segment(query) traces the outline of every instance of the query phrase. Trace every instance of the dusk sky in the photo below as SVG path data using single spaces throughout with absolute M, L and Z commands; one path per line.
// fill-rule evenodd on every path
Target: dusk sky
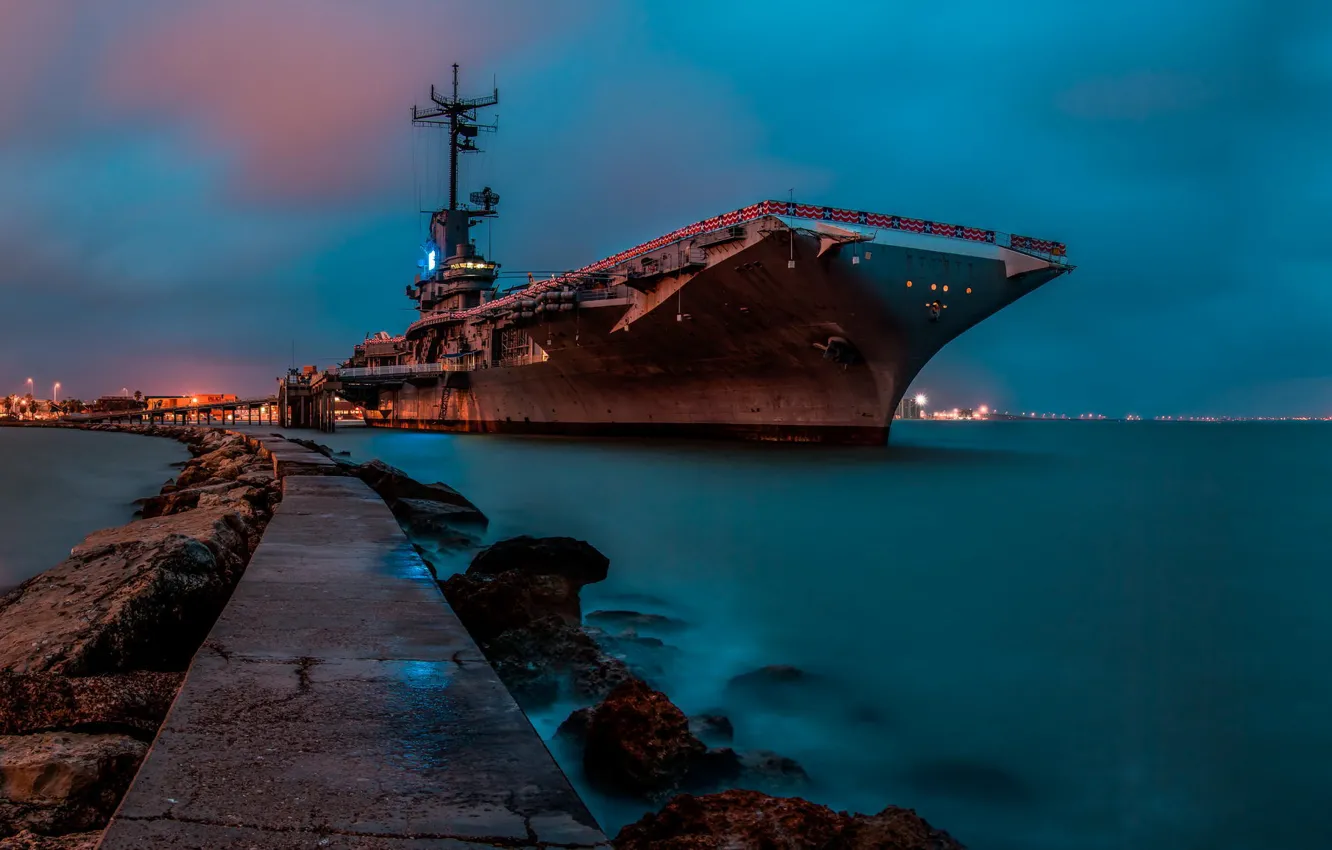
M 503 197 L 493 235 L 494 256 L 510 271 L 574 268 L 707 216 L 771 197 L 906 215 L 1063 240 L 1078 270 L 982 323 L 946 348 L 916 381 L 937 403 L 1116 414 L 1332 414 L 1332 4 L 1289 0 L 1160 0 L 908 3 L 712 2 L 493 2 L 285 0 L 0 0 L 0 392 L 22 391 L 25 378 L 88 399 L 126 387 L 154 394 L 220 391 L 266 395 L 291 360 L 331 366 L 369 331 L 400 332 L 414 316 L 402 291 L 412 280 L 423 232 L 416 187 L 438 182 L 440 135 L 410 128 L 409 111 L 460 62 L 465 97 L 500 88 L 500 133 L 480 139 L 487 153 L 467 161 L 462 190 L 490 185 Z

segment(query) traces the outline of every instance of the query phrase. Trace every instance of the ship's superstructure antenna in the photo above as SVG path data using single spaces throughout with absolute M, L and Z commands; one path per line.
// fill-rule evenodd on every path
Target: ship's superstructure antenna
M 491 96 L 469 99 L 459 98 L 458 63 L 453 63 L 452 96 L 444 97 L 432 85 L 430 95 L 433 105 L 425 107 L 413 106 L 412 119 L 415 125 L 447 125 L 449 132 L 449 200 L 447 210 L 459 210 L 457 195 L 458 171 L 458 157 L 461 152 L 479 152 L 474 140 L 480 131 L 491 132 L 497 129 L 497 123 L 479 124 L 476 110 L 496 105 L 498 101 L 498 88 L 494 88 Z
M 459 66 L 454 63 L 451 92 L 446 96 L 431 85 L 431 104 L 424 107 L 412 107 L 413 125 L 446 127 L 448 131 L 448 207 L 432 212 L 430 223 L 430 236 L 422 247 L 424 256 L 417 264 L 424 270 L 407 292 L 423 316 L 463 310 L 478 306 L 493 296 L 500 265 L 479 254 L 469 235 L 471 227 L 496 215 L 499 196 L 488 186 L 469 195 L 470 204 L 460 204 L 458 196 L 458 160 L 460 154 L 479 151 L 474 140 L 480 132 L 497 130 L 497 122 L 483 125 L 477 121 L 477 110 L 498 104 L 498 87 L 487 97 L 465 99 L 459 96 Z M 416 355 L 429 362 L 441 352 L 428 348 Z

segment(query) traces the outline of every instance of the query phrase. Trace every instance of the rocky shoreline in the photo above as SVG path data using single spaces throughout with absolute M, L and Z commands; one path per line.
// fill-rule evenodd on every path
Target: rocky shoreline
M 69 558 L 0 596 L 0 819 L 0 848 L 92 848 L 125 792 L 176 695 L 190 661 L 229 598 L 282 494 L 270 461 L 244 437 L 210 429 L 94 425 L 83 430 L 112 430 L 183 441 L 193 456 L 158 495 L 141 500 L 137 518 L 125 525 L 95 532 L 71 550 Z
M 476 554 L 466 571 L 440 581 L 447 600 L 525 711 L 546 706 L 568 697 L 591 704 L 574 711 L 558 728 L 556 740 L 579 751 L 586 779 L 603 793 L 665 806 L 622 828 L 612 843 L 619 850 L 697 850 L 738 847 L 817 848 L 824 850 L 962 850 L 962 845 L 909 810 L 890 806 L 873 816 L 844 814 L 789 794 L 806 787 L 810 778 L 795 761 L 770 751 L 738 752 L 726 745 L 734 734 L 730 719 L 717 715 L 687 716 L 650 682 L 652 670 L 628 662 L 613 648 L 626 642 L 657 641 L 627 630 L 616 635 L 583 624 L 578 590 L 608 576 L 609 560 L 586 542 L 565 538 L 521 537 L 497 542 Z M 743 686 L 790 678 L 790 668 L 767 668 L 744 676 Z M 603 612 L 623 615 L 600 620 L 633 620 L 632 612 Z
M 667 648 L 661 639 L 638 635 L 637 627 L 666 632 L 683 625 L 662 616 L 629 611 L 582 612 L 580 590 L 609 576 L 610 560 L 587 542 L 566 537 L 536 538 L 523 536 L 499 541 L 477 552 L 464 572 L 441 577 L 426 556 L 446 599 L 522 708 L 529 713 L 568 700 L 584 703 L 559 726 L 555 743 L 578 752 L 587 781 L 604 794 L 660 805 L 662 809 L 622 828 L 612 843 L 619 850 L 700 850 L 731 847 L 814 848 L 825 850 L 960 850 L 964 846 L 911 811 L 890 805 L 875 815 L 841 813 L 792 795 L 809 786 L 810 778 L 795 760 L 767 751 L 738 752 L 727 745 L 735 734 L 729 718 L 715 714 L 688 717 L 653 683 L 655 671 L 638 650 Z M 445 484 L 419 485 L 402 472 L 376 461 L 355 468 L 320 443 L 296 441 L 326 455 L 362 477 L 384 496 L 424 558 L 430 548 L 476 549 L 475 526 L 486 523 L 481 512 Z M 733 679 L 732 687 L 764 699 L 797 685 L 822 684 L 798 669 L 778 666 L 753 671 Z M 440 493 L 455 504 L 450 508 L 405 505 L 415 494 L 430 500 Z
M 194 457 L 156 496 L 140 500 L 139 518 L 124 526 L 90 534 L 62 563 L 0 597 L 0 790 L 0 850 L 91 850 L 125 792 L 181 685 L 185 671 L 238 581 L 282 493 L 270 459 L 257 441 L 236 433 L 203 428 L 63 424 L 59 426 L 169 437 L 186 443 Z M 679 625 L 668 618 L 631 611 L 582 612 L 580 589 L 608 578 L 610 561 L 587 542 L 568 538 L 514 538 L 479 547 L 486 518 L 476 506 L 446 484 L 423 484 L 379 460 L 354 466 L 320 443 L 292 440 L 332 458 L 346 474 L 358 476 L 383 498 L 432 570 L 432 551 L 477 551 L 464 572 L 436 578 L 448 602 L 520 705 L 528 712 L 570 700 L 582 705 L 560 725 L 554 744 L 578 753 L 587 781 L 602 793 L 659 807 L 621 830 L 611 844 L 620 850 L 756 847 L 838 850 L 961 850 L 962 845 L 906 809 L 889 806 L 874 816 L 840 813 L 793 795 L 810 783 L 801 765 L 774 752 L 735 752 L 731 720 L 716 714 L 688 717 L 653 683 L 657 672 L 644 658 L 669 647 L 657 638 L 638 635 L 637 627 L 666 631 Z M 781 667 L 754 671 L 736 681 L 741 688 L 781 687 L 804 674 Z

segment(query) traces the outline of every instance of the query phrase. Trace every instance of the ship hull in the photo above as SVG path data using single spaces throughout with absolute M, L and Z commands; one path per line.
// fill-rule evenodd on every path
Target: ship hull
M 794 443 L 813 443 L 849 446 L 882 446 L 886 441 L 890 430 L 886 427 L 848 426 L 757 425 L 722 423 L 580 422 L 517 422 L 501 420 L 454 421 L 419 419 L 367 419 L 365 423 L 371 427 L 452 433 L 588 438 L 620 438 L 779 442 Z
M 887 440 L 893 412 L 917 372 L 951 339 L 1064 271 L 991 245 L 961 253 L 914 245 L 867 242 L 832 244 L 808 232 L 774 231 L 714 255 L 701 273 L 663 280 L 628 303 L 560 312 L 524 330 L 540 359 L 523 365 L 498 366 L 369 388 L 367 425 L 417 430 L 548 435 L 740 439 L 880 446 Z

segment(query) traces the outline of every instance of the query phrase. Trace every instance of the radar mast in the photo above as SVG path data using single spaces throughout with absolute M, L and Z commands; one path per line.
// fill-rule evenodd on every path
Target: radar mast
M 495 132 L 498 121 L 490 124 L 478 123 L 477 111 L 499 103 L 497 86 L 488 97 L 464 99 L 459 96 L 459 64 L 453 63 L 452 96 L 443 96 L 433 84 L 430 91 L 431 106 L 412 106 L 412 121 L 415 126 L 448 126 L 449 188 L 448 207 L 432 214 L 431 236 L 446 257 L 461 255 L 469 245 L 467 234 L 475 219 L 496 215 L 499 196 L 488 187 L 470 194 L 470 202 L 478 207 L 460 207 L 458 201 L 458 158 L 461 153 L 481 152 L 475 141 L 480 132 Z

